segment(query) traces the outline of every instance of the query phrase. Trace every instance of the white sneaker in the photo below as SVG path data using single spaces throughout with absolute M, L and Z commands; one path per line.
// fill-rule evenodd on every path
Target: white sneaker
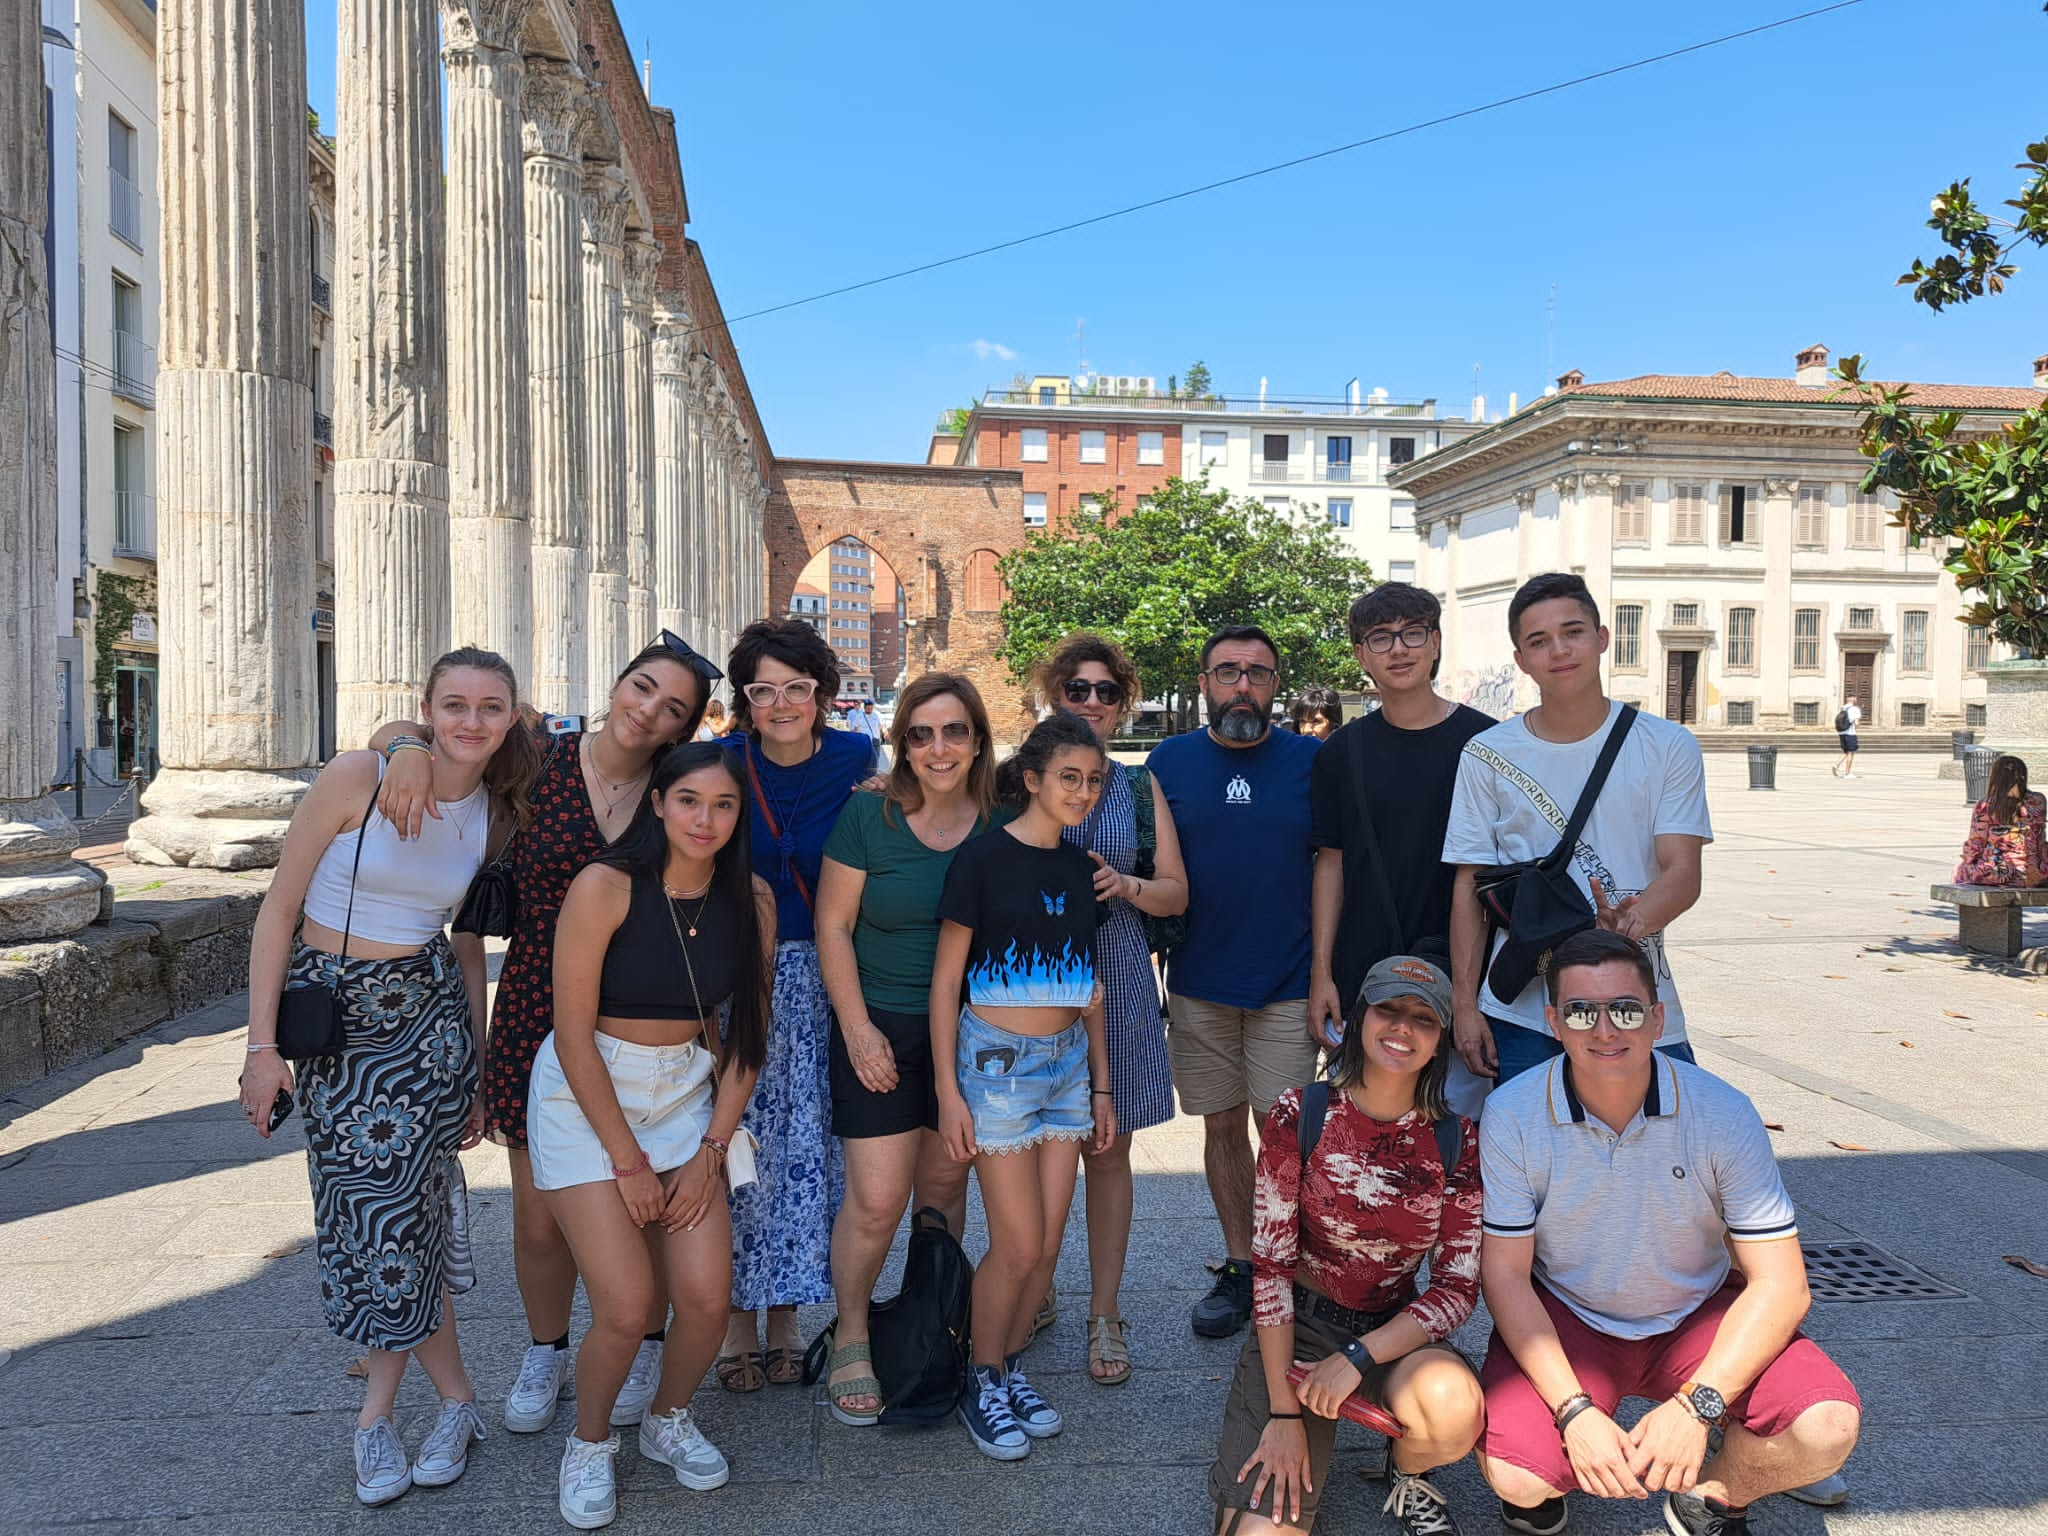
M 545 1429 L 551 1424 L 564 1391 L 569 1367 L 569 1351 L 549 1344 L 534 1344 L 526 1351 L 518 1377 L 507 1398 L 504 1413 L 505 1428 L 516 1433 L 534 1433 Z
M 395 1499 L 410 1489 L 414 1480 L 410 1463 L 388 1417 L 379 1416 L 368 1429 L 356 1429 L 354 1441 L 357 1498 L 365 1505 L 377 1506 Z
M 647 1415 L 640 1424 L 639 1445 L 643 1456 L 670 1466 L 682 1487 L 702 1492 L 724 1486 L 730 1475 L 728 1462 L 693 1421 L 688 1408 L 677 1408 L 667 1413 Z
M 638 1349 L 626 1380 L 619 1392 L 610 1415 L 610 1423 L 614 1426 L 638 1425 L 650 1407 L 659 1383 L 663 1359 L 663 1343 L 659 1340 L 643 1340 Z
M 485 1439 L 486 1433 L 473 1402 L 443 1398 L 439 1416 L 413 1463 L 412 1480 L 416 1485 L 433 1487 L 451 1484 L 464 1474 L 470 1444 Z
M 617 1508 L 613 1461 L 621 1445 L 616 1435 L 594 1444 L 569 1436 L 558 1475 L 558 1508 L 564 1520 L 575 1529 L 588 1530 L 608 1526 L 616 1516 Z

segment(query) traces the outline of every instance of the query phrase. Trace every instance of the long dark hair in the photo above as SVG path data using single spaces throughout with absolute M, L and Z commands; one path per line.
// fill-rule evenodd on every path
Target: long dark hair
M 444 673 L 455 668 L 488 671 L 504 679 L 510 696 L 511 722 L 503 740 L 485 766 L 483 778 L 493 817 L 502 824 L 508 817 L 517 829 L 524 829 L 532 820 L 531 792 L 543 764 L 541 747 L 521 704 L 517 679 L 511 664 L 499 654 L 477 647 L 461 647 L 443 654 L 433 663 L 424 690 L 424 702 L 431 721 L 433 699 Z
M 697 699 L 682 728 L 672 745 L 693 740 L 703 720 L 711 695 L 711 682 L 665 643 L 658 641 L 645 647 L 633 657 L 617 675 L 612 686 L 613 691 L 634 672 L 651 663 L 664 661 L 682 668 L 694 680 Z M 608 710 L 594 718 L 603 719 Z
M 1418 1075 L 1414 1087 L 1414 1107 L 1432 1124 L 1453 1113 L 1448 1100 L 1446 1084 L 1454 1044 L 1452 1020 L 1441 1020 L 1435 1052 Z M 1328 1065 L 1328 1075 L 1331 1083 L 1341 1089 L 1361 1081 L 1365 1071 L 1364 1040 L 1364 1005 L 1355 1002 L 1348 1017 L 1346 1030 Z M 1426 937 L 1414 943 L 1410 952 L 1447 972 L 1450 958 L 1448 944 L 1440 939 Z
M 1985 801 L 1990 807 L 1994 822 L 2001 827 L 2015 825 L 2028 791 L 2028 768 L 2024 759 L 2011 754 L 2002 754 L 1993 760 L 1988 780 Z
M 706 767 L 719 767 L 731 780 L 739 795 L 739 809 L 733 833 L 715 855 L 710 899 L 730 907 L 735 923 L 735 941 L 740 957 L 723 1038 L 727 1059 L 748 1071 L 759 1071 L 765 1060 L 770 1011 L 769 980 L 760 961 L 761 935 L 754 887 L 750 840 L 750 806 L 745 772 L 736 757 L 717 743 L 687 741 L 670 748 L 653 769 L 647 793 L 626 832 L 598 857 L 600 862 L 626 872 L 634 881 L 661 881 L 671 850 L 665 826 L 655 812 L 653 803 L 681 779 Z
M 1093 751 L 1107 764 L 1108 754 L 1091 728 L 1075 713 L 1062 708 L 1040 720 L 1013 755 L 998 767 L 996 777 L 997 799 L 1021 808 L 1029 803 L 1031 795 L 1025 779 L 1026 772 L 1042 775 L 1060 751 L 1070 747 Z

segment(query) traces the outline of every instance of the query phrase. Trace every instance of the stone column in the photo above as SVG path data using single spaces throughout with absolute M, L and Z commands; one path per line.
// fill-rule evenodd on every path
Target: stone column
M 459 233 L 446 252 L 450 551 L 450 635 L 456 644 L 479 644 L 507 658 L 529 694 L 532 686 L 531 477 L 528 424 L 527 257 L 521 134 L 521 100 L 525 69 L 516 45 L 529 0 L 442 0 L 449 125 L 448 227 Z
M 623 429 L 623 230 L 630 196 L 622 170 L 614 163 L 587 167 L 581 197 L 582 345 L 587 422 L 586 465 L 590 527 L 587 620 L 589 635 L 587 709 L 601 709 L 617 674 L 638 646 L 628 638 Z
M 522 99 L 528 270 L 527 303 L 532 487 L 533 675 L 529 696 L 543 709 L 576 715 L 585 712 L 588 673 L 587 614 L 589 566 L 583 349 L 580 138 L 589 89 L 570 65 L 530 60 Z
M 416 718 L 432 662 L 448 648 L 449 559 L 442 146 L 436 0 L 341 0 L 339 30 L 337 273 L 335 598 L 338 745 L 357 747 L 385 720 Z
M 708 651 L 712 644 L 699 625 L 691 606 L 690 580 L 693 539 L 690 520 L 691 423 L 689 405 L 688 360 L 693 340 L 688 312 L 664 306 L 655 312 L 651 357 L 654 452 L 653 477 L 653 577 L 657 623 L 684 636 L 694 646 Z M 711 657 L 722 667 L 724 656 Z
M 709 395 L 705 385 L 706 364 L 694 359 L 690 365 L 687 430 L 688 446 L 685 572 L 684 593 L 692 624 L 703 633 L 710 644 L 720 648 L 721 659 L 725 653 L 714 630 L 707 583 L 710 558 L 710 517 L 707 481 L 709 450 Z
M 657 628 L 654 568 L 654 474 L 655 440 L 652 359 L 654 285 L 661 249 L 651 238 L 641 233 L 627 247 L 623 399 L 626 571 L 628 583 L 628 632 L 630 644 L 636 648 L 653 640 Z
M 317 754 L 313 628 L 311 317 L 304 7 L 295 0 L 164 0 L 157 27 L 162 312 L 157 392 L 162 772 L 142 800 L 147 814 L 131 827 L 127 851 L 140 861 L 238 869 L 274 863 Z
M 57 593 L 58 530 L 55 375 L 44 242 L 48 216 L 48 161 L 40 8 L 20 0 L 0 14 L 0 296 L 0 523 L 0 665 L 8 682 L 0 691 L 0 942 L 29 941 L 76 932 L 98 914 L 102 874 L 70 857 L 79 840 L 73 824 L 47 791 L 58 764 L 57 624 L 69 621 L 69 593 Z
M 1788 668 L 1783 663 L 1790 655 L 1792 615 L 1792 574 L 1794 562 L 1796 503 L 1799 484 L 1795 478 L 1765 480 L 1763 597 L 1757 608 L 1753 637 L 1761 695 L 1756 724 L 1788 728 L 1791 723 L 1791 682 Z M 1764 658 L 1777 658 L 1776 664 L 1762 664 Z M 1952 582 L 1941 585 L 1952 592 Z

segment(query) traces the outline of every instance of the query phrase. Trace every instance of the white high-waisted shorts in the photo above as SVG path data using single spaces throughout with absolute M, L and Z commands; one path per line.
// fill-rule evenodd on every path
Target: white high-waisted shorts
M 593 1038 L 608 1067 L 618 1103 L 636 1140 L 657 1173 L 680 1167 L 695 1155 L 711 1122 L 713 1065 L 710 1053 L 697 1042 L 658 1047 L 636 1044 L 598 1032 Z M 561 1069 L 552 1033 L 541 1045 L 531 1074 L 528 1110 L 528 1149 L 535 1186 L 545 1190 L 613 1180 L 613 1161 L 580 1106 Z

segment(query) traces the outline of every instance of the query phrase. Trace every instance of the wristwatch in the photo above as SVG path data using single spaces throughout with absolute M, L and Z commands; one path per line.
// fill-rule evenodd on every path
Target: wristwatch
M 1718 1424 L 1726 1413 L 1725 1399 L 1717 1390 L 1695 1380 L 1690 1380 L 1681 1384 L 1675 1397 L 1697 1421 L 1710 1426 Z
M 1351 1338 L 1344 1343 L 1341 1351 L 1345 1357 L 1363 1377 L 1376 1362 L 1361 1339 Z

